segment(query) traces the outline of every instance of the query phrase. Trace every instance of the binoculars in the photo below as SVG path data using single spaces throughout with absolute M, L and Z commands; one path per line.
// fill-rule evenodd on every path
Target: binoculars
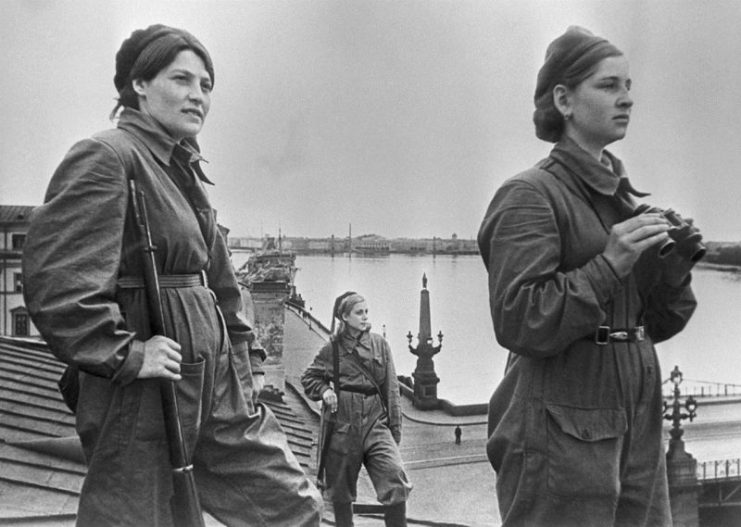
M 658 254 L 662 258 L 669 254 L 676 249 L 679 255 L 696 263 L 704 257 L 707 251 L 706 247 L 701 243 L 702 237 L 698 230 L 685 220 L 677 213 L 671 209 L 664 210 L 645 204 L 637 206 L 634 212 L 635 216 L 647 212 L 660 213 L 673 227 L 668 232 L 670 238 L 661 245 L 658 250 Z

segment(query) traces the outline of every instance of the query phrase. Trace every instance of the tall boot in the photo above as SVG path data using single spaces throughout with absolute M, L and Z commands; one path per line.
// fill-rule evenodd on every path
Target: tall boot
M 384 514 L 384 518 L 386 527 L 407 527 L 406 516 L 406 502 L 402 502 L 388 506 L 387 506 Z
M 338 527 L 353 527 L 353 519 L 352 502 L 333 502 L 334 515 L 335 519 L 335 525 Z

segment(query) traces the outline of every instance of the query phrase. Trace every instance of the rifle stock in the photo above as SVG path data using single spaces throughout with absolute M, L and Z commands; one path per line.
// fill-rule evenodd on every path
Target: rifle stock
M 204 521 L 195 483 L 193 468 L 187 452 L 179 415 L 175 382 L 162 378 L 159 382 L 170 460 L 172 465 L 173 495 L 171 506 L 174 524 L 179 527 L 204 527 Z M 132 178 L 129 182 L 136 225 L 142 242 L 144 277 L 152 334 L 168 336 L 166 330 L 155 257 L 156 248 L 152 242 L 144 194 L 137 187 L 135 182 Z

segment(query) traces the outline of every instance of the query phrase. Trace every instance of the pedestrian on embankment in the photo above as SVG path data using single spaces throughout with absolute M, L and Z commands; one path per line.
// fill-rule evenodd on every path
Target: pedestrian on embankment
M 385 506 L 385 524 L 389 527 L 402 527 L 406 525 L 406 502 L 412 487 L 403 465 L 398 446 L 401 441 L 401 410 L 400 393 L 392 354 L 388 343 L 381 335 L 371 332 L 367 303 L 361 295 L 348 291 L 336 299 L 333 311 L 333 329 L 335 320 L 339 322 L 337 331 L 332 333 L 330 341 L 322 347 L 312 363 L 303 374 L 301 379 L 306 395 L 313 400 L 323 400 L 324 423 L 333 423 L 323 434 L 319 477 L 323 479 L 326 498 L 333 502 L 336 525 L 346 527 L 353 525 L 352 503 L 357 498 L 357 481 L 361 465 L 365 466 L 375 488 L 378 501 Z
M 506 374 L 490 400 L 487 454 L 497 474 L 497 498 L 504 526 L 668 526 L 671 522 L 662 434 L 662 378 L 654 345 L 682 331 L 697 305 L 690 286 L 692 261 L 675 250 L 662 259 L 658 251 L 669 239 L 670 224 L 658 211 L 635 215 L 636 199 L 647 196 L 634 190 L 619 159 L 604 148 L 625 136 L 633 105 L 628 60 L 613 44 L 583 29 L 572 27 L 550 44 L 536 81 L 534 122 L 537 137 L 555 144 L 546 160 L 506 181 L 494 195 L 478 234 L 478 243 L 488 272 L 491 314 L 498 342 L 510 352 Z
M 186 450 L 191 456 L 198 497 L 203 508 L 228 526 L 320 525 L 322 498 L 299 466 L 273 413 L 254 398 L 265 381 L 261 365 L 264 355 L 243 315 L 240 293 L 226 245 L 203 185 L 208 182 L 200 167 L 201 157 L 196 139 L 209 112 L 214 78 L 213 64 L 205 47 L 190 32 L 161 25 L 134 31 L 117 52 L 114 82 L 119 98 L 112 114 L 118 126 L 75 144 L 54 173 L 43 204 L 35 212 L 23 251 L 24 298 L 36 326 L 56 356 L 72 366 L 69 385 L 79 387 L 75 421 L 89 469 L 79 499 L 77 526 L 170 526 L 174 524 L 170 503 L 173 485 L 160 392 L 161 381 L 174 381 Z M 152 334 L 153 315 L 147 305 L 145 261 L 131 206 L 130 179 L 135 183 L 145 198 L 161 291 L 165 336 Z

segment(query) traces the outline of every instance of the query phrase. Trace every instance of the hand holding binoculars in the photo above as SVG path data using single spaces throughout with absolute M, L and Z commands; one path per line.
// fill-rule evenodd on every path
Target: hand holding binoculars
M 634 211 L 634 216 L 647 212 L 659 213 L 673 226 L 668 232 L 670 238 L 660 245 L 658 253 L 662 259 L 676 249 L 678 255 L 688 259 L 695 264 L 704 257 L 707 251 L 706 247 L 701 243 L 702 237 L 697 228 L 683 219 L 680 215 L 671 209 L 664 210 L 645 204 L 640 204 Z

